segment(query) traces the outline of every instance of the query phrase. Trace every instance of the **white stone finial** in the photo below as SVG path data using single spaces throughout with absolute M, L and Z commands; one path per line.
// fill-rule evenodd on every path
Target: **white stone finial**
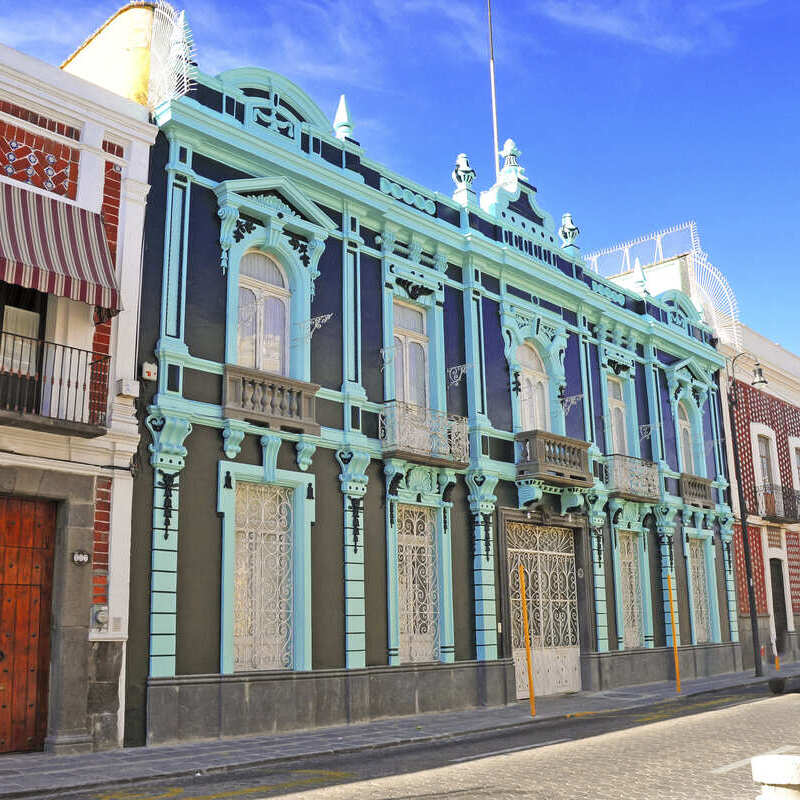
M 565 248 L 572 246 L 576 246 L 575 241 L 581 231 L 573 221 L 571 213 L 565 212 L 562 216 L 561 224 L 558 233 L 562 241 L 562 247 Z
M 475 170 L 471 167 L 468 157 L 465 153 L 460 153 L 456 158 L 455 166 L 451 176 L 455 184 L 457 189 L 465 188 L 469 189 L 476 176 Z
M 336 138 L 342 140 L 352 137 L 353 127 L 345 95 L 341 94 L 333 124 L 334 131 Z
M 499 153 L 504 159 L 504 163 L 501 171 L 504 173 L 512 172 L 519 176 L 523 176 L 525 171 L 518 163 L 518 157 L 522 154 L 513 139 L 509 138 L 505 142 L 503 148 Z

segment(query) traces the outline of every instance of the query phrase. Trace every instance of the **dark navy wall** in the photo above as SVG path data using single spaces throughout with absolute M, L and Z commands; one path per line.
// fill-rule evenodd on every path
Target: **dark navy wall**
M 603 408 L 601 388 L 601 377 L 598 348 L 596 344 L 588 343 L 589 359 L 589 368 L 593 399 L 592 410 L 591 410 L 595 431 L 595 442 L 601 452 L 605 453 L 605 425 L 603 417 Z
M 452 287 L 446 285 L 444 296 L 444 307 L 443 312 L 445 351 L 445 363 L 448 368 L 466 363 L 466 349 L 464 327 L 463 292 Z M 447 385 L 447 413 L 468 416 L 467 397 L 467 382 L 473 375 L 469 373 L 456 385 L 451 387 L 449 379 Z M 471 369 L 476 369 L 474 364 Z
M 376 258 L 362 253 L 360 270 L 361 290 L 361 337 L 362 359 L 362 381 L 369 401 L 378 403 L 383 402 L 383 374 L 381 370 L 381 361 L 380 350 L 383 337 L 382 320 L 382 291 L 381 262 Z
M 577 334 L 570 333 L 568 339 L 564 362 L 566 378 L 566 396 L 573 396 L 584 393 L 581 377 L 580 346 L 580 340 Z M 582 400 L 573 405 L 566 417 L 566 435 L 581 440 L 585 437 L 585 428 L 584 407 Z
M 675 429 L 670 400 L 670 395 L 666 375 L 663 370 L 657 368 L 658 383 L 661 402 L 663 443 L 665 449 L 664 458 L 670 468 L 677 471 L 678 467 L 677 445 L 675 435 Z
M 193 183 L 191 188 L 190 201 L 187 271 L 185 341 L 193 356 L 220 362 L 225 361 L 225 331 L 227 280 L 220 266 L 219 226 L 217 198 L 212 192 Z
M 637 436 L 639 436 L 641 452 L 641 457 L 648 460 L 652 460 L 652 440 L 651 436 L 642 437 L 639 433 L 640 426 L 649 425 L 650 421 L 646 387 L 646 366 L 637 363 L 634 378 L 637 406 Z
M 328 239 L 318 265 L 320 275 L 316 281 L 314 298 L 311 305 L 311 317 L 332 313 L 333 317 L 313 335 L 311 342 L 311 381 L 327 388 L 338 390 L 342 387 L 342 346 L 343 326 L 341 302 L 342 294 L 342 242 L 336 239 Z
M 512 431 L 510 384 L 500 320 L 498 302 L 483 297 L 481 305 L 483 322 L 484 344 L 485 378 L 487 398 L 487 414 L 493 426 L 499 430 Z

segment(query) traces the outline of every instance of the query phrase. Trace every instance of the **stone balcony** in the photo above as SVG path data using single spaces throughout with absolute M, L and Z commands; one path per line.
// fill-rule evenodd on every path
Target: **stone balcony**
M 612 454 L 605 457 L 604 461 L 595 463 L 598 470 L 598 476 L 606 486 L 612 496 L 639 502 L 653 502 L 660 499 L 660 478 L 657 464 L 638 458 L 620 454 Z
M 233 364 L 226 364 L 224 368 L 223 397 L 223 415 L 228 418 L 240 419 L 258 425 L 280 430 L 318 435 L 321 429 L 316 419 L 315 398 L 319 385 Z
M 388 458 L 398 458 L 431 466 L 441 466 L 459 469 L 469 466 L 469 438 L 466 418 L 444 412 L 399 401 L 385 403 L 383 412 L 379 415 L 379 437 L 382 441 L 384 456 Z
M 680 477 L 680 494 L 684 503 L 692 506 L 706 508 L 714 508 L 714 504 L 712 480 L 693 475 L 683 473 Z
M 515 438 L 520 447 L 517 462 L 517 478 L 542 480 L 547 483 L 560 486 L 583 487 L 592 487 L 593 480 L 589 467 L 588 455 L 589 443 L 584 441 L 539 430 L 519 432 Z

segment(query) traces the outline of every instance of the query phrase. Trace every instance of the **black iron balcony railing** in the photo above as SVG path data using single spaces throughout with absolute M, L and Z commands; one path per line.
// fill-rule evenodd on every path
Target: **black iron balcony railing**
M 710 508 L 714 508 L 714 503 L 712 481 L 708 479 L 686 473 L 680 475 L 680 492 L 682 500 L 687 504 L 698 507 Z
M 619 454 L 612 454 L 605 457 L 604 461 L 595 461 L 596 476 L 606 485 L 612 496 L 617 496 L 636 501 L 654 501 L 660 499 L 660 488 L 658 467 L 655 463 L 638 458 Z
M 589 443 L 584 441 L 539 430 L 519 432 L 515 437 L 520 446 L 520 452 L 517 464 L 517 478 L 528 478 L 542 480 L 552 484 L 564 486 L 591 487 L 593 482 L 589 467 L 588 456 Z
M 762 518 L 776 521 L 793 522 L 800 521 L 800 493 L 792 488 L 774 484 L 764 484 L 756 487 L 758 507 L 758 513 Z
M 41 430 L 57 430 L 87 437 L 102 435 L 106 428 L 110 356 L 51 342 L 3 332 L 0 336 L 0 423 L 12 423 L 23 427 Z
M 384 456 L 402 458 L 433 466 L 450 466 L 460 468 L 469 465 L 469 442 L 467 420 L 462 417 L 400 401 L 392 401 L 384 404 L 384 409 L 379 418 L 379 436 L 382 441 Z
M 247 420 L 268 427 L 318 435 L 321 429 L 316 419 L 316 405 L 315 398 L 319 385 L 234 364 L 226 364 L 224 368 L 223 411 L 225 417 Z

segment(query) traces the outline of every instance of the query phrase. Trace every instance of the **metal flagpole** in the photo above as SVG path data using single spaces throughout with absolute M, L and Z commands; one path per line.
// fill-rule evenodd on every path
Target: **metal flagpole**
M 490 77 L 492 106 L 493 124 L 494 146 L 493 162 L 495 167 L 496 177 L 499 180 L 499 164 L 498 160 L 499 150 L 496 99 L 495 76 L 492 23 L 491 0 L 487 0 L 489 39 L 490 65 Z

